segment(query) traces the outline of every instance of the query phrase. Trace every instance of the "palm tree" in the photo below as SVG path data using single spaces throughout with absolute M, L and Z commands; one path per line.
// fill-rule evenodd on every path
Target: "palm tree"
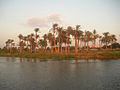
M 96 45 L 96 39 L 97 39 L 99 35 L 97 33 L 95 29 L 93 31 L 93 37 L 94 49 Z
M 36 54 L 37 42 L 37 38 L 40 36 L 38 35 L 37 34 L 38 30 L 39 32 L 39 28 L 35 28 L 34 32 L 35 30 L 35 52 Z
M 6 49 L 10 50 L 9 49 L 9 41 L 8 40 L 5 42 L 6 46 L 5 45 Z
M 70 34 L 71 36 L 73 32 L 73 28 L 70 26 L 68 26 L 66 30 L 67 34 L 67 40 L 66 38 L 67 48 L 67 53 L 71 52 L 70 51 Z
M 51 53 L 53 53 L 53 37 L 52 33 L 48 33 L 48 38 L 51 48 Z
M 45 50 L 45 46 L 46 42 L 42 39 L 39 39 L 38 44 L 41 48 L 42 50 L 44 48 Z
M 23 40 L 26 47 L 27 37 L 28 36 L 23 36 Z
M 81 47 L 81 39 L 83 35 L 83 31 L 79 30 L 78 29 L 77 33 L 78 45 L 79 51 Z M 79 43 L 80 43 L 80 44 L 79 45 Z
M 86 49 L 86 45 L 87 39 L 86 29 L 83 35 L 82 39 L 84 43 L 84 49 Z
M 21 34 L 18 35 L 20 48 L 20 53 L 22 53 L 22 48 L 21 43 L 20 45 L 22 38 L 23 40 L 23 35 Z
M 111 43 L 111 51 L 112 49 L 112 44 L 116 42 L 117 40 L 115 35 L 113 34 L 111 35 L 110 36 L 111 41 L 110 39 Z
M 9 53 L 12 53 L 12 49 L 14 45 L 15 44 L 13 39 L 8 39 L 6 42 L 7 46 L 9 50 Z
M 56 43 L 55 32 L 58 26 L 58 24 L 53 24 L 53 35 L 54 39 L 53 37 L 54 40 L 55 52 L 57 52 Z
M 47 37 L 48 39 L 47 34 L 44 34 L 43 39 L 44 37 L 44 42 L 45 50 L 46 52 L 47 42 Z
M 30 51 L 32 54 L 33 50 L 33 49 L 35 45 L 35 41 L 34 43 L 35 39 L 33 38 L 34 34 L 32 33 L 29 38 L 30 46 Z
M 62 27 L 58 27 L 57 29 L 58 35 L 58 54 L 60 51 L 60 44 L 62 32 L 63 28 Z
M 110 38 L 109 34 L 111 33 L 108 32 L 103 33 L 104 37 L 102 39 L 102 43 L 105 43 L 106 47 L 107 50 L 107 47 L 110 42 Z
M 99 35 L 98 37 L 99 39 L 99 46 L 101 49 L 102 43 L 102 36 Z
M 80 27 L 80 25 L 76 25 L 76 29 L 73 31 L 72 35 L 74 36 L 75 40 L 75 53 L 77 56 L 78 50 L 78 43 L 77 42 L 79 29 Z
M 61 35 L 61 54 L 63 50 L 62 51 L 62 46 L 63 42 L 67 41 L 66 40 L 66 31 L 64 30 L 62 30 Z
M 27 50 L 29 50 L 29 43 L 30 35 L 27 35 L 26 42 L 27 42 L 26 45 Z
M 92 32 L 88 31 L 86 31 L 85 34 L 86 34 L 87 44 L 87 51 L 88 53 L 89 41 L 91 40 L 92 36 Z

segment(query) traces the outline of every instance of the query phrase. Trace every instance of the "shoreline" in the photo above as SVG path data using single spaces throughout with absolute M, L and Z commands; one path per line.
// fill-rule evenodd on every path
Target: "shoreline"
M 47 52 L 39 53 L 25 53 L 27 52 L 23 53 L 11 53 L 13 54 L 7 53 L 0 53 L 0 57 L 12 57 L 27 58 L 32 58 L 47 59 L 56 59 L 60 60 L 65 59 L 63 60 L 68 59 L 73 59 L 71 60 L 76 59 L 88 59 L 86 60 L 93 59 L 107 60 L 114 59 L 120 59 L 120 51 L 118 50 L 111 51 L 107 50 L 109 51 L 94 51 L 84 52 L 78 53 L 76 56 L 75 53 L 71 53 L 67 54 L 63 53 L 52 53 L 52 54 Z

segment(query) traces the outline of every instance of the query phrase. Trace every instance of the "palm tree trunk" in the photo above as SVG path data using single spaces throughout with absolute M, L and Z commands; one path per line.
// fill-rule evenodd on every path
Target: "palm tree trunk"
M 61 42 L 61 54 L 62 52 L 62 47 L 63 39 Z
M 32 47 L 33 49 L 32 45 L 32 41 L 31 44 L 31 48 L 30 49 L 32 54 Z
M 78 48 L 77 45 L 77 37 L 76 35 L 75 42 L 75 54 L 77 55 L 78 50 L 76 49 Z
M 94 38 L 94 47 L 95 49 L 96 42 Z
M 78 39 L 78 51 L 79 49 L 79 43 L 80 39 Z
M 70 51 L 69 39 L 69 34 L 67 32 L 67 53 L 71 52 Z
M 51 53 L 53 53 L 53 46 L 51 41 L 50 40 L 51 49 Z
M 54 33 L 53 32 L 54 40 L 55 52 L 57 52 L 56 41 Z
M 22 52 L 22 47 L 20 43 L 21 43 L 21 39 L 19 39 L 20 48 L 19 49 L 21 54 Z
M 67 53 L 67 43 L 65 43 L 65 53 Z
M 58 48 L 58 52 L 59 54 L 60 44 L 60 36 L 59 34 L 59 39 Z
M 36 31 L 35 39 L 36 43 L 35 44 L 35 52 L 36 54 L 37 42 L 37 33 Z
M 79 50 L 80 52 L 81 49 L 81 45 L 82 43 L 80 39 Z
M 88 51 L 89 45 L 89 41 L 87 41 L 87 53 Z
M 57 52 L 56 44 L 56 40 L 54 40 L 55 52 Z

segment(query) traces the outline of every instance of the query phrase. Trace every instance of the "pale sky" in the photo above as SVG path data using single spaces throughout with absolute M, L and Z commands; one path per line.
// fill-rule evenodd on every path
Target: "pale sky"
M 109 32 L 112 34 L 120 35 L 120 0 L 0 0 L 0 47 L 2 47 L 5 45 L 5 41 L 10 38 L 15 40 L 15 42 L 19 39 L 16 37 L 20 34 L 26 35 L 34 32 L 34 28 L 39 26 L 41 34 L 45 33 L 49 33 L 48 32 L 51 27 L 52 23 L 58 23 L 61 25 L 66 26 L 71 25 L 75 27 L 75 25 L 81 25 L 83 31 L 86 30 L 93 31 L 93 29 L 96 29 L 98 33 L 102 34 L 104 32 Z M 120 40 L 120 37 L 116 37 L 119 38 Z

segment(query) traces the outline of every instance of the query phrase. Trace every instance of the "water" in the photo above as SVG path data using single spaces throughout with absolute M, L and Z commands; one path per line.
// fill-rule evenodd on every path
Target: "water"
M 4 57 L 0 57 L 0 90 L 120 90 L 120 59 L 118 60 L 73 60 L 64 60 L 60 61 L 34 59 L 27 59 Z

